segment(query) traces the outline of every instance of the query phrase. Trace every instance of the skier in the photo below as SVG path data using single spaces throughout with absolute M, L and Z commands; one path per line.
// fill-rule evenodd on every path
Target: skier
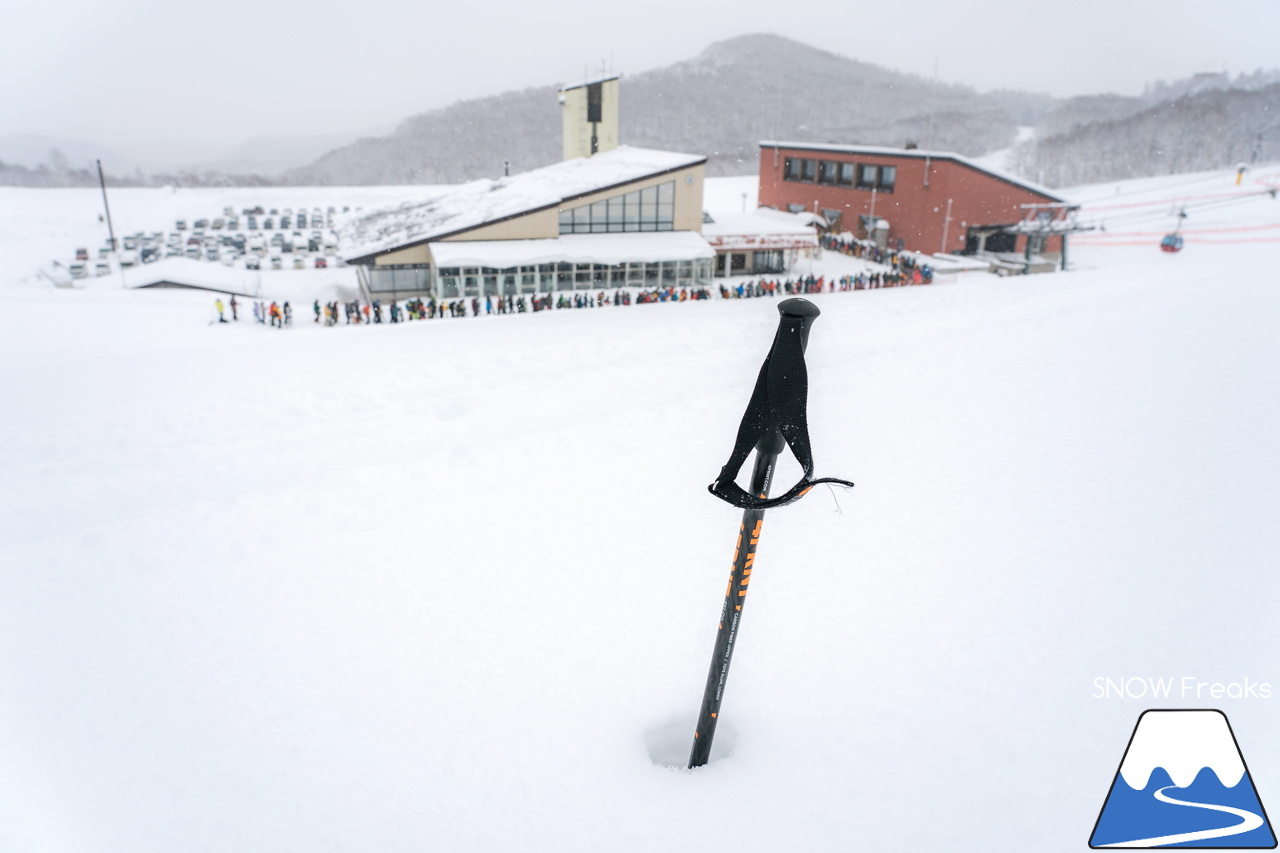
M 237 313 L 238 304 L 234 294 L 232 294 L 229 302 L 229 306 L 233 315 L 233 321 L 238 321 L 238 311 Z
M 223 316 L 224 306 L 221 298 L 216 298 L 215 304 L 218 315 L 218 322 L 222 323 L 226 323 L 225 317 Z
M 317 298 L 314 303 L 313 307 L 315 318 L 314 322 L 318 324 L 320 321 L 321 311 L 321 307 Z

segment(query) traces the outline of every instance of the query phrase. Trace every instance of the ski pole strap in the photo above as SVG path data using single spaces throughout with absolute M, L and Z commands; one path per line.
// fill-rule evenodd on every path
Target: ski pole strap
M 853 482 L 835 478 L 813 478 L 814 466 L 807 424 L 807 372 L 804 357 L 810 327 L 820 312 L 817 307 L 806 299 L 794 298 L 779 303 L 780 322 L 773 344 L 761 368 L 755 387 L 740 425 L 732 454 L 716 479 L 708 488 L 712 494 L 739 508 L 761 510 L 790 504 L 806 494 L 814 485 L 828 482 L 852 488 Z M 785 441 L 803 468 L 803 476 L 797 484 L 780 496 L 770 499 L 748 493 L 734 482 L 752 449 L 768 453 L 779 453 Z

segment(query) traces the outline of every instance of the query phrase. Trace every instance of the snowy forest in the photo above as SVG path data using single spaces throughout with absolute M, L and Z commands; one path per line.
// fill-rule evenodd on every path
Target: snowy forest
M 1154 81 L 1139 97 L 1107 94 L 1068 98 L 1012 90 L 982 91 L 894 71 L 822 50 L 781 36 L 756 34 L 716 42 L 691 59 L 623 78 L 621 132 L 624 144 L 708 154 L 709 175 L 742 175 L 756 172 L 758 141 L 767 139 L 930 148 L 974 157 L 1012 148 L 1007 167 L 1023 177 L 1057 187 L 1097 181 L 1160 175 L 1280 158 L 1280 70 L 1230 77 L 1224 73 L 1202 74 L 1174 82 Z M 277 175 L 241 174 L 205 169 L 158 174 L 109 174 L 116 185 L 375 185 L 449 183 L 502 175 L 505 163 L 516 172 L 554 163 L 561 155 L 556 85 L 543 85 L 464 101 L 408 117 L 387 136 L 363 138 Z M 0 165 L 0 186 L 86 186 L 97 180 L 88 170 L 67 167 L 66 158 L 54 151 L 45 166 Z

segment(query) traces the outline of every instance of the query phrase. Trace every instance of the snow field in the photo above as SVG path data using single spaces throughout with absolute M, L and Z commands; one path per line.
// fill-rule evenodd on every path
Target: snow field
M 712 764 L 696 774 L 674 768 L 692 733 L 740 514 L 704 491 L 724 461 L 777 320 L 773 299 L 667 304 L 362 328 L 315 329 L 302 309 L 291 332 L 209 324 L 208 294 L 0 289 L 0 578 L 0 850 L 696 850 L 1076 850 L 1084 846 L 1142 701 L 1094 701 L 1091 679 L 1118 671 L 1277 681 L 1274 617 L 1280 361 L 1273 338 L 1280 297 L 1260 271 L 1275 266 L 1271 247 L 1196 248 L 1168 258 L 1154 248 L 1081 247 L 1075 273 L 1012 279 L 963 275 L 958 284 L 822 295 L 810 347 L 810 424 L 818 473 L 854 479 L 851 493 L 816 488 L 803 502 L 767 514 Z M 1280 787 L 1280 747 L 1264 702 L 1226 706 L 1264 800 Z

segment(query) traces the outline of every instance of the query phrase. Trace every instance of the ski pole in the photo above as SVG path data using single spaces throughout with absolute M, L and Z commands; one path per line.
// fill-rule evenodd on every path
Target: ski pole
M 803 298 L 791 298 L 777 305 L 781 321 L 739 429 L 733 455 L 709 489 L 714 495 L 744 509 L 728 585 L 688 766 L 692 768 L 707 764 L 716 727 L 766 509 L 792 503 L 821 481 L 853 486 L 847 481 L 832 478 L 812 479 L 813 464 L 807 429 L 807 373 L 803 358 L 811 325 L 820 313 L 817 307 Z M 768 499 L 778 455 L 789 445 L 804 468 L 804 475 L 799 483 L 779 498 Z M 753 448 L 755 457 L 749 493 L 743 491 L 733 480 Z

